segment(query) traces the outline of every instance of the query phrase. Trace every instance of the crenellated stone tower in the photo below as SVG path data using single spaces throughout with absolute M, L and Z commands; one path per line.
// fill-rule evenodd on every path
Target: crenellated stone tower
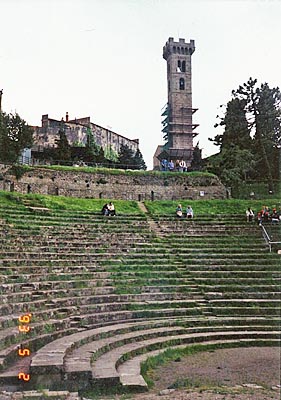
M 184 39 L 179 38 L 179 42 L 175 42 L 173 38 L 169 38 L 163 49 L 163 57 L 167 63 L 168 102 L 162 114 L 164 118 L 162 122 L 163 126 L 164 139 L 166 143 L 162 146 L 159 145 L 155 155 L 160 162 L 163 158 L 171 159 L 175 162 L 177 159 L 186 161 L 187 166 L 190 166 L 193 156 L 193 138 L 198 134 L 193 131 L 198 125 L 192 123 L 192 118 L 193 114 L 197 109 L 192 108 L 192 80 L 191 57 L 195 50 L 195 44 L 193 39 L 187 44 Z

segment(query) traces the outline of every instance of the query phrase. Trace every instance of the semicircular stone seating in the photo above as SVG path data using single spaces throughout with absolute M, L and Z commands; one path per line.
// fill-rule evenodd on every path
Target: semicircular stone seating
M 225 346 L 280 345 L 280 256 L 266 248 L 258 226 L 247 223 L 238 215 L 199 216 L 192 220 L 177 220 L 172 216 L 151 216 L 142 214 L 105 217 L 92 213 L 61 210 L 43 210 L 27 207 L 18 208 L 1 205 L 0 210 L 0 240 L 1 244 L 0 275 L 0 390 L 39 387 L 76 390 L 102 385 L 120 385 L 142 391 L 148 388 L 140 373 L 140 365 L 146 358 L 170 348 L 191 346 L 195 344 Z M 31 313 L 29 332 L 19 332 L 19 317 Z M 23 384 L 18 378 L 19 370 L 30 379 Z M 19 356 L 19 347 L 31 350 L 24 358 Z

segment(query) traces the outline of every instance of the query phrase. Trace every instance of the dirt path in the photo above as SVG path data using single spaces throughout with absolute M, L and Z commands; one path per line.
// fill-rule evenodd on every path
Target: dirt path
M 171 362 L 166 365 L 160 367 L 154 372 L 155 385 L 150 394 L 144 395 L 137 395 L 133 399 L 142 400 L 154 400 L 158 399 L 167 400 L 234 400 L 261 400 L 280 399 L 280 390 L 275 386 L 280 385 L 280 348 L 274 347 L 251 347 L 249 348 L 227 349 L 198 353 L 180 360 Z M 193 390 L 175 390 L 165 395 L 165 389 L 181 387 L 185 387 L 185 383 Z M 217 389 L 211 390 L 206 390 L 212 387 L 218 387 Z M 159 397 L 159 393 L 164 393 L 160 396 Z M 261 386 L 260 390 L 257 386 Z

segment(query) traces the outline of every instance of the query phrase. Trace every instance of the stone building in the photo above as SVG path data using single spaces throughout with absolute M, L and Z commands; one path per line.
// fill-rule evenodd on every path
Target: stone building
M 118 153 L 122 145 L 126 145 L 135 152 L 139 149 L 139 140 L 137 139 L 131 140 L 106 128 L 100 126 L 90 121 L 90 117 L 81 118 L 70 120 L 67 112 L 64 120 L 57 120 L 49 118 L 48 114 L 42 116 L 42 127 L 34 126 L 34 144 L 32 150 L 35 152 L 40 152 L 47 148 L 51 148 L 56 147 L 56 140 L 59 139 L 59 131 L 62 130 L 65 132 L 69 144 L 73 147 L 83 147 L 86 145 L 89 132 L 93 135 L 94 140 L 97 145 L 103 148 L 105 155 L 110 152 Z
M 162 122 L 163 126 L 162 132 L 164 133 L 165 144 L 158 146 L 154 156 L 154 168 L 159 170 L 161 160 L 165 158 L 169 160 L 184 160 L 189 167 L 193 156 L 193 138 L 198 134 L 193 131 L 199 124 L 194 124 L 192 120 L 193 114 L 197 109 L 192 108 L 192 82 L 191 57 L 195 50 L 195 43 L 193 39 L 187 44 L 184 39 L 180 38 L 178 43 L 173 40 L 170 36 L 163 49 L 163 57 L 167 63 L 167 74 L 168 102 L 162 114 L 164 118 Z

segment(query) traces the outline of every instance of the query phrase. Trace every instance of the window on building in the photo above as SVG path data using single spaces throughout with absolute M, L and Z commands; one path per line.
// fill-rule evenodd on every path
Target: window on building
M 179 82 L 179 86 L 180 90 L 185 90 L 185 83 L 184 78 L 180 78 Z
M 181 71 L 184 72 L 186 72 L 186 61 L 182 61 Z
M 173 53 L 176 53 L 176 48 L 177 47 L 173 46 Z

